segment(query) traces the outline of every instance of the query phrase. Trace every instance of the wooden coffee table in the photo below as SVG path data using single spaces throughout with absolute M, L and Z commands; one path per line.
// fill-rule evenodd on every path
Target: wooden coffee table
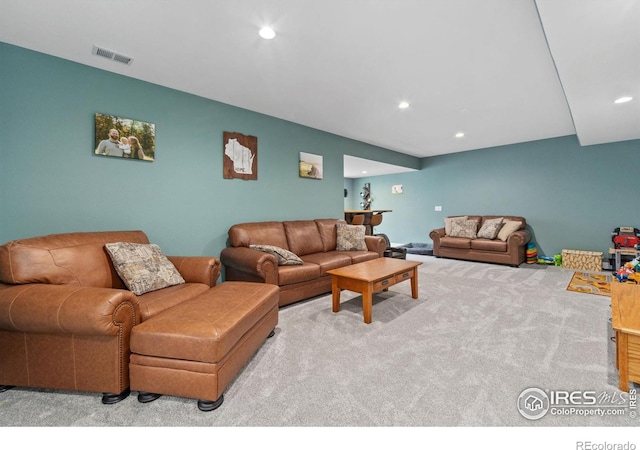
M 387 290 L 390 286 L 406 280 L 411 280 L 411 294 L 414 299 L 418 299 L 418 284 L 417 267 L 423 263 L 421 262 L 382 257 L 377 259 L 327 271 L 332 277 L 332 294 L 333 312 L 340 312 L 340 298 L 341 290 L 349 290 L 362 294 L 364 323 L 370 324 L 372 319 L 372 295 L 377 292 Z

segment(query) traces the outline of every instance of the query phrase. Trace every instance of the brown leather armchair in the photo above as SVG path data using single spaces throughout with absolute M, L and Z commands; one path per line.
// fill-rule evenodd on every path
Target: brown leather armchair
M 125 288 L 104 248 L 105 243 L 115 242 L 150 243 L 143 231 L 114 231 L 59 234 L 13 241 L 0 246 L 0 366 L 0 392 L 14 386 L 96 392 L 103 392 L 102 403 L 117 403 L 129 395 L 129 343 L 132 327 L 160 312 L 194 297 L 214 286 L 220 273 L 220 261 L 212 257 L 168 257 L 185 280 L 185 284 L 169 287 L 137 296 Z

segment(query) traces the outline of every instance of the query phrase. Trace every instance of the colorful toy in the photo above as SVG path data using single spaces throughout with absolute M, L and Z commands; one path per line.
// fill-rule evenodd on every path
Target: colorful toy
M 552 265 L 555 263 L 554 259 L 555 258 L 551 257 L 542 256 L 537 259 L 537 263 L 539 264 L 543 264 Z
M 535 243 L 531 243 L 533 242 L 527 244 L 526 255 L 526 263 L 529 264 L 533 264 L 537 262 L 537 249 Z
M 617 271 L 615 275 L 617 279 L 621 282 L 628 281 L 634 281 L 637 283 L 640 278 L 640 261 L 637 257 L 631 261 L 626 263 L 619 269 Z
M 555 266 L 562 266 L 562 256 L 561 254 L 557 254 L 555 255 L 554 256 L 554 262 Z

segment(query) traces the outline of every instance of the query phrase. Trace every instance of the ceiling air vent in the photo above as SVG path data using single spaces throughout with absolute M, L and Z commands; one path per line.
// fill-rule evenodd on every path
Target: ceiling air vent
M 133 59 L 130 57 L 99 47 L 94 45 L 93 48 L 92 54 L 100 56 L 109 59 L 128 65 L 132 63 Z

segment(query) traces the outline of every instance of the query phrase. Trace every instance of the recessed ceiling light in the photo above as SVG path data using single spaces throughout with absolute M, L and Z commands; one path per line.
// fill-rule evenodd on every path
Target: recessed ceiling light
M 260 29 L 259 34 L 263 39 L 268 39 L 266 40 L 273 39 L 275 36 L 275 32 L 271 27 L 265 26 Z
M 368 172 L 365 170 L 363 170 L 362 173 L 365 174 Z
M 625 97 L 621 97 L 615 100 L 614 103 L 619 104 L 628 102 L 632 100 L 634 98 L 629 96 L 623 96 Z
M 459 132 L 455 134 L 456 139 L 457 138 L 461 138 L 465 136 L 466 135 L 462 132 Z
M 408 102 L 404 101 L 403 101 L 399 103 L 398 108 L 403 109 L 405 109 L 409 107 L 410 106 Z

